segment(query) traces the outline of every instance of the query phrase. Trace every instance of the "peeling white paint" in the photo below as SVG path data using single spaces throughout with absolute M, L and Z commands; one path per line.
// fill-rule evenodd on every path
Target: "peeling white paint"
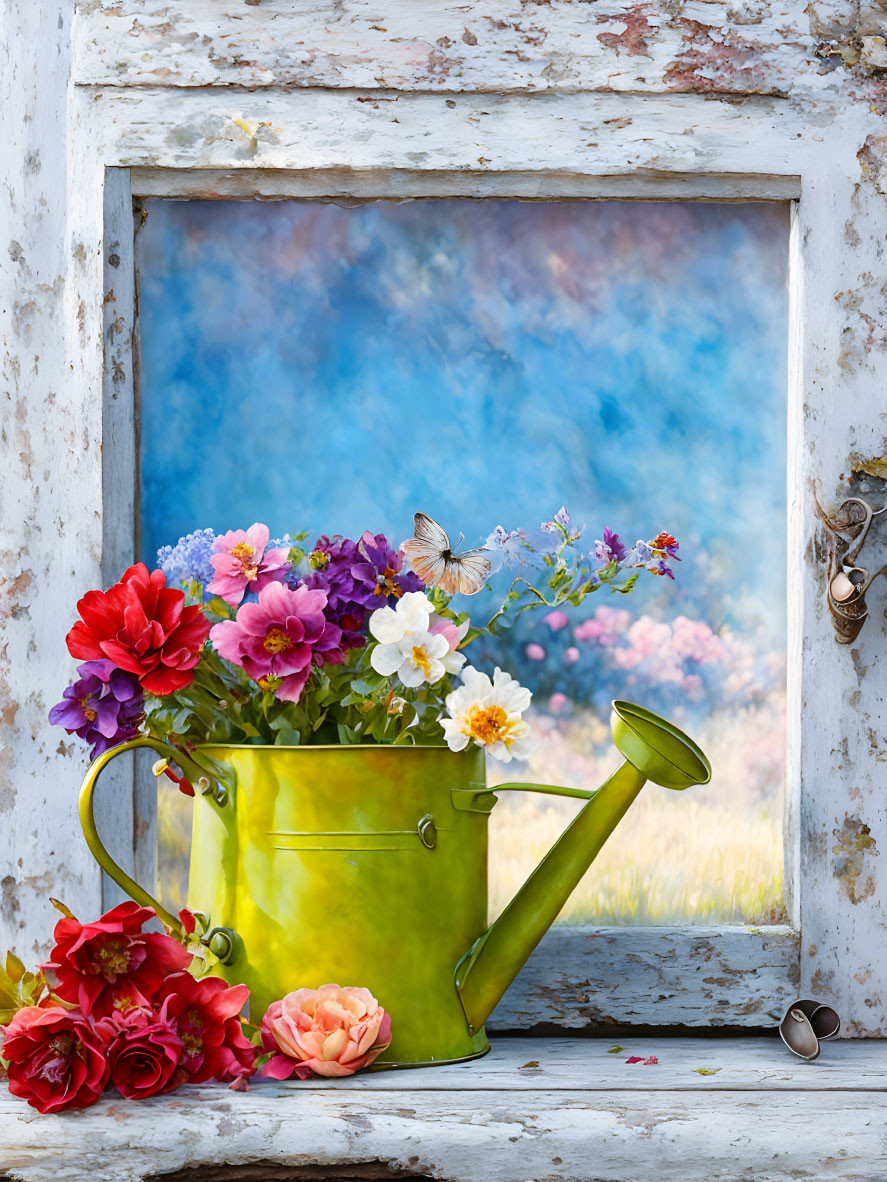
M 131 169 L 135 191 L 273 197 L 312 190 L 341 196 L 371 188 L 396 195 L 461 192 L 470 195 L 768 198 L 801 192 L 793 229 L 788 562 L 790 575 L 788 888 L 791 915 L 802 931 L 800 992 L 833 1002 L 851 1034 L 887 1034 L 886 859 L 872 853 L 887 848 L 884 782 L 886 642 L 873 590 L 873 616 L 851 652 L 835 644 L 823 596 L 812 488 L 826 505 L 847 495 L 851 462 L 886 454 L 887 302 L 882 277 L 887 229 L 886 75 L 877 64 L 884 12 L 869 3 L 665 3 L 433 5 L 424 1 L 390 6 L 383 19 L 361 0 L 326 5 L 142 0 L 81 3 L 75 23 L 74 86 L 68 80 L 68 3 L 8 5 L 2 41 L 12 67 L 0 81 L 9 149 L 0 162 L 6 200 L 0 205 L 5 459 L 0 476 L 5 588 L 0 655 L 0 777 L 0 879 L 11 877 L 4 934 L 27 956 L 51 924 L 47 890 L 95 911 L 100 879 L 76 833 L 74 794 L 83 760 L 44 720 L 69 668 L 62 645 L 76 597 L 98 581 L 102 562 L 101 343 L 103 309 L 102 190 L 105 166 Z M 846 864 L 834 850 L 848 816 L 873 843 L 862 852 L 861 890 L 847 890 Z M 565 985 L 562 1000 L 541 999 L 539 1012 L 570 1025 L 583 1010 Z M 638 1010 L 636 1020 L 676 1021 L 685 1001 Z M 640 974 L 658 972 L 663 946 L 652 940 Z M 232 116 L 264 127 L 246 135 Z

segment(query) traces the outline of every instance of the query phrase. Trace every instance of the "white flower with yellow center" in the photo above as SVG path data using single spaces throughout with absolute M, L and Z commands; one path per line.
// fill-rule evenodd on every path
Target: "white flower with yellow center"
M 462 751 L 471 740 L 501 762 L 527 758 L 538 746 L 521 714 L 529 707 L 532 694 L 507 673 L 497 667 L 492 678 L 468 665 L 462 672 L 463 684 L 447 696 L 445 704 L 450 717 L 440 719 L 449 748 L 454 751 Z
M 464 663 L 466 657 L 452 650 L 446 634 L 431 631 L 433 606 L 425 594 L 419 591 L 403 594 L 395 609 L 386 606 L 372 613 L 369 622 L 369 632 L 379 642 L 370 652 L 370 660 L 373 670 L 384 676 L 397 675 L 405 687 L 415 688 L 423 684 L 434 684 L 446 674 L 458 672 Z

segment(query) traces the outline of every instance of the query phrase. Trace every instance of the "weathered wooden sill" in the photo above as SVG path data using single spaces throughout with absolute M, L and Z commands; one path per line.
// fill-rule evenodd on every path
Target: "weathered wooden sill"
M 232 1093 L 220 1085 L 183 1089 L 168 1097 L 131 1104 L 109 1096 L 86 1112 L 45 1117 L 0 1091 L 0 1171 L 15 1182 L 138 1182 L 142 1180 L 313 1179 L 445 1179 L 463 1182 L 581 1181 L 598 1182 L 669 1182 L 866 1180 L 887 1178 L 887 1041 L 827 1043 L 819 1061 L 808 1065 L 792 1058 L 776 1038 L 674 1038 L 622 1039 L 622 1051 L 611 1053 L 612 1041 L 593 1039 L 499 1039 L 486 1059 L 456 1066 L 366 1074 L 347 1081 L 279 1084 L 259 1081 L 249 1093 Z M 658 1064 L 626 1063 L 630 1055 L 657 1056 Z

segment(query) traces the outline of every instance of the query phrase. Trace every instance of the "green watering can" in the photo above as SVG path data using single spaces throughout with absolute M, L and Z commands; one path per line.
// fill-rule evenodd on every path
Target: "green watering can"
M 80 815 L 88 846 L 104 870 L 137 902 L 154 908 L 164 922 L 177 929 L 180 922 L 114 863 L 97 834 L 92 798 L 99 773 L 119 753 L 146 746 L 182 768 L 196 789 L 188 905 L 208 913 L 218 926 L 210 936 L 210 947 L 223 958 L 222 973 L 232 983 L 245 982 L 251 989 L 250 1019 L 257 1024 L 271 1002 L 296 988 L 334 983 L 367 986 L 391 1016 L 393 1040 L 378 1063 L 392 1066 L 427 1065 L 469 1059 L 489 1050 L 483 1025 L 647 779 L 674 790 L 708 782 L 711 772 L 707 758 L 691 740 L 665 720 L 631 703 L 613 702 L 612 736 L 625 761 L 598 791 L 513 783 L 486 788 L 483 750 L 473 747 L 459 753 L 431 746 L 201 746 L 194 751 L 196 761 L 227 765 L 229 792 L 183 754 L 152 738 L 139 738 L 104 753 L 91 766 L 81 790 Z M 586 799 L 586 804 L 493 925 L 488 927 L 487 879 L 488 819 L 498 792 L 517 790 Z

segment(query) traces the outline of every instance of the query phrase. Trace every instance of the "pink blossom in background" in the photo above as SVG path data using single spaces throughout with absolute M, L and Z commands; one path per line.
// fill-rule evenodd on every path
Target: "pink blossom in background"
M 724 646 L 720 638 L 704 622 L 690 619 L 684 616 L 680 616 L 673 620 L 671 646 L 678 655 L 703 663 L 711 663 L 723 661 L 726 655 Z
M 602 645 L 615 645 L 628 628 L 633 617 L 627 609 L 616 609 L 600 604 L 592 617 L 578 625 L 574 630 L 574 638 L 578 641 L 595 641 Z
M 541 661 L 545 659 L 546 653 L 544 648 L 537 643 L 531 643 L 526 646 L 525 652 L 528 659 L 535 661 Z
M 566 613 L 560 610 L 555 610 L 543 617 L 543 622 L 547 624 L 552 631 L 556 632 L 566 627 L 569 621 Z
M 564 659 L 567 664 L 575 664 L 580 658 L 580 650 L 574 646 L 569 646 L 564 653 Z
M 569 700 L 566 695 L 560 692 L 552 693 L 549 703 L 550 710 L 554 713 L 560 712 L 567 704 Z

